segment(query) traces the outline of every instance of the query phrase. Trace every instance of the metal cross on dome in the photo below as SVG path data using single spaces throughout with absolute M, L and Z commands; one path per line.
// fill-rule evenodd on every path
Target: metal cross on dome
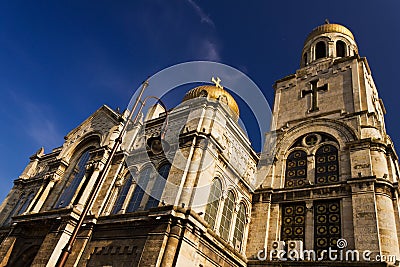
M 212 77 L 211 81 L 215 84 L 216 87 L 223 89 L 223 86 L 220 85 L 221 80 L 218 76 L 217 78 L 213 77 Z

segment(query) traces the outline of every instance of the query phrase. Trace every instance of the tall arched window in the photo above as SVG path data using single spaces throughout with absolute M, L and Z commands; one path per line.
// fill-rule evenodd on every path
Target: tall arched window
M 140 173 L 137 184 L 130 200 L 127 208 L 127 212 L 133 212 L 137 210 L 139 208 L 144 194 L 150 178 L 152 171 L 151 167 L 147 167 L 149 168 L 146 168 Z
M 147 203 L 145 209 L 149 209 L 153 207 L 157 207 L 160 201 L 166 182 L 167 177 L 168 177 L 171 166 L 170 164 L 166 164 L 161 167 L 160 167 L 158 171 L 159 175 L 158 174 L 155 178 L 154 184 L 150 192 L 150 195 Z
M 19 215 L 25 212 L 26 211 L 34 196 L 35 195 L 34 192 L 30 192 L 23 204 L 17 213 L 17 215 Z
M 86 150 L 81 156 L 74 168 L 71 175 L 69 179 L 72 179 L 71 183 L 65 188 L 58 200 L 55 206 L 57 208 L 62 208 L 67 206 L 71 201 L 83 178 L 85 174 L 86 169 L 85 167 L 89 159 L 90 155 L 90 150 Z
M 17 203 L 15 204 L 13 208 L 9 214 L 7 218 L 4 222 L 4 224 L 6 224 L 10 223 L 11 220 L 13 216 L 15 216 L 20 209 L 24 199 L 24 194 L 22 194 L 18 199 Z
M 245 206 L 242 202 L 239 207 L 239 210 L 237 216 L 235 227 L 234 235 L 233 239 L 233 243 L 235 248 L 240 251 L 242 247 L 242 244 L 245 226 L 246 220 L 246 211 Z
M 232 222 L 232 218 L 234 211 L 235 203 L 235 199 L 234 195 L 232 191 L 229 191 L 227 199 L 225 201 L 223 210 L 221 220 L 219 231 L 221 236 L 224 240 L 228 240 L 230 227 Z
M 285 183 L 285 187 L 296 187 L 305 186 L 307 181 L 307 153 L 302 150 L 296 150 L 292 152 L 291 152 L 288 157 L 286 162 Z
M 306 51 L 303 55 L 303 59 L 304 65 L 305 67 L 308 63 L 308 60 L 307 53 Z
M 338 151 L 336 147 L 332 145 L 328 144 L 320 147 L 316 152 L 315 181 L 316 184 L 327 184 L 337 182 L 339 181 Z
M 210 226 L 213 229 L 215 225 L 215 221 L 217 216 L 220 200 L 222 193 L 222 188 L 221 183 L 219 179 L 214 179 L 211 187 L 210 192 L 208 199 L 204 218 L 205 220 Z
M 131 174 L 130 174 L 128 178 L 125 181 L 122 187 L 119 192 L 119 194 L 117 200 L 114 205 L 112 210 L 112 214 L 116 214 L 117 213 L 122 209 L 123 203 L 124 203 L 130 188 L 132 184 L 133 178 Z
M 321 41 L 317 43 L 315 47 L 315 55 L 316 55 L 315 57 L 316 59 L 323 58 L 327 56 L 326 50 L 326 46 L 325 42 Z
M 336 56 L 339 57 L 345 57 L 346 55 L 346 44 L 342 41 L 340 40 L 336 42 Z

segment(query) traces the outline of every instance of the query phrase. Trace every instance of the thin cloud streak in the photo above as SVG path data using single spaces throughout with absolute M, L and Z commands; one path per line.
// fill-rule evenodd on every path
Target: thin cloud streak
M 10 94 L 11 99 L 15 102 L 15 106 L 18 106 L 21 113 L 14 115 L 16 116 L 15 121 L 19 124 L 20 128 L 24 130 L 25 134 L 30 137 L 40 146 L 44 146 L 49 149 L 57 147 L 62 143 L 63 139 L 63 135 L 59 133 L 56 123 L 50 118 L 50 112 L 46 111 L 46 107 L 40 103 L 36 103 L 30 100 L 20 96 L 15 93 L 11 91 Z
M 202 44 L 202 50 L 201 48 L 204 57 L 206 60 L 215 61 L 220 61 L 221 59 L 216 44 L 209 40 L 204 40 Z
M 201 19 L 201 23 L 205 23 L 215 28 L 215 25 L 211 18 L 207 15 L 204 12 L 200 6 L 196 4 L 193 0 L 187 0 L 187 1 L 194 9 L 197 14 L 200 18 Z

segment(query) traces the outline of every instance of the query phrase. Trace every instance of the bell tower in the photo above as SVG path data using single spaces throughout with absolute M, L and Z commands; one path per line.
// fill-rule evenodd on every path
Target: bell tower
M 342 25 L 326 23 L 313 29 L 307 37 L 302 50 L 300 68 L 294 73 L 276 81 L 274 85 L 275 93 L 272 130 L 277 136 L 275 159 L 271 170 L 266 177 L 262 186 L 256 192 L 253 198 L 253 216 L 263 214 L 268 216 L 253 217 L 248 239 L 248 256 L 256 259 L 257 252 L 264 247 L 269 261 L 270 252 L 278 247 L 285 248 L 287 252 L 292 248 L 299 248 L 316 251 L 316 257 L 327 257 L 321 254 L 330 248 L 345 252 L 349 250 L 371 251 L 371 261 L 377 256 L 392 255 L 399 257 L 400 224 L 398 198 L 398 181 L 399 177 L 398 158 L 392 142 L 385 129 L 384 117 L 385 109 L 375 84 L 366 58 L 359 56 L 356 41 L 351 31 Z M 264 237 L 260 239 L 260 233 L 265 233 Z

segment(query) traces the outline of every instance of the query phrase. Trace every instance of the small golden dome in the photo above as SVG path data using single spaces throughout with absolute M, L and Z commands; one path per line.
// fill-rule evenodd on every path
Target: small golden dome
M 238 116 L 239 116 L 239 108 L 234 98 L 225 90 L 223 88 L 212 85 L 202 85 L 204 86 L 199 86 L 194 88 L 187 92 L 185 96 L 184 97 L 183 101 L 196 98 L 199 97 L 203 97 L 207 96 L 209 100 L 210 99 L 219 100 L 223 102 L 226 101 L 226 103 L 234 113 Z M 221 99 L 221 98 L 221 97 L 226 99 L 227 100 Z
M 318 35 L 326 33 L 341 33 L 348 36 L 349 37 L 355 41 L 354 37 L 350 30 L 344 26 L 343 26 L 339 24 L 333 24 L 327 23 L 314 28 L 308 36 L 305 42 L 306 43 L 311 39 Z

